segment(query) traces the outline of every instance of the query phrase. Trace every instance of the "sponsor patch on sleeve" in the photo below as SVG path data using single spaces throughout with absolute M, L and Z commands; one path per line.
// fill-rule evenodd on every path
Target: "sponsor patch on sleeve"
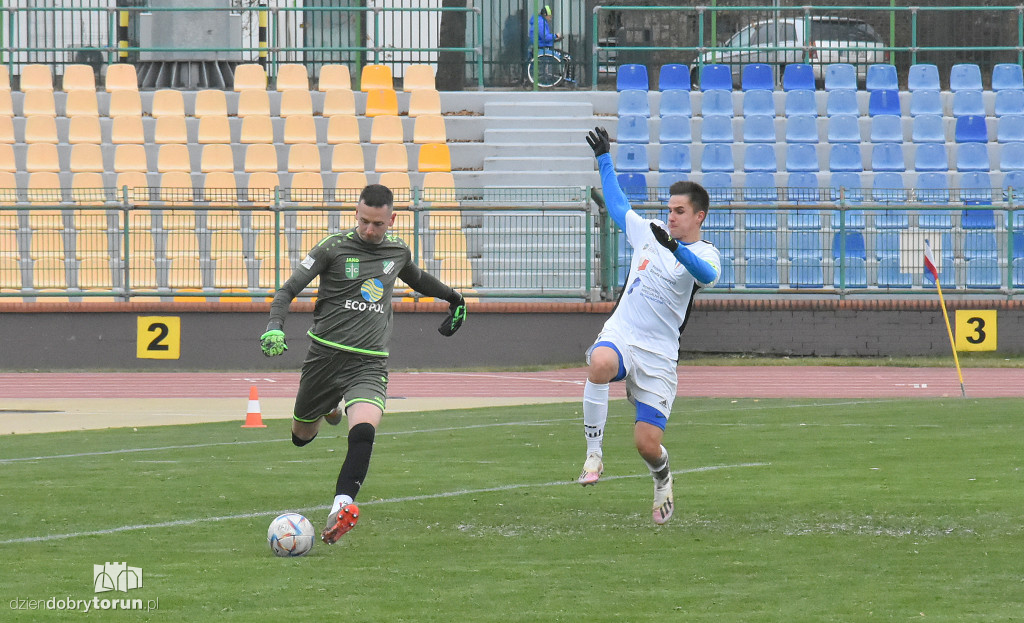
M 308 255 L 301 261 L 301 265 L 308 270 L 311 269 L 315 262 L 315 259 Z

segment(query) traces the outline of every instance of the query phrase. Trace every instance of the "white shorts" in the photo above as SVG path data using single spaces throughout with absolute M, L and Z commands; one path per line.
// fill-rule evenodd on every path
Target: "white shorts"
M 633 405 L 639 402 L 649 405 L 668 418 L 672 408 L 677 389 L 676 363 L 661 355 L 631 346 L 614 331 L 603 331 L 592 346 L 586 351 L 586 360 L 589 366 L 591 353 L 596 345 L 601 342 L 611 342 L 620 354 L 626 373 L 625 377 L 627 397 Z

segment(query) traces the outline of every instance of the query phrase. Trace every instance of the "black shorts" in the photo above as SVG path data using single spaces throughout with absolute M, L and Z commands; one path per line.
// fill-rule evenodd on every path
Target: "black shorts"
M 363 355 L 340 350 L 312 342 L 302 367 L 299 390 L 296 397 L 293 418 L 302 422 L 312 422 L 328 414 L 343 400 L 345 408 L 356 402 L 367 402 L 378 406 L 383 413 L 385 409 L 388 375 L 386 358 Z

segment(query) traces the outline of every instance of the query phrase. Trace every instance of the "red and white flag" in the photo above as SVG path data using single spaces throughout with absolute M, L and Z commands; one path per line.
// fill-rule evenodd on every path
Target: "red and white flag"
M 930 241 L 926 238 L 924 249 L 924 263 L 925 269 L 931 273 L 936 282 L 938 283 L 939 277 L 931 247 Z

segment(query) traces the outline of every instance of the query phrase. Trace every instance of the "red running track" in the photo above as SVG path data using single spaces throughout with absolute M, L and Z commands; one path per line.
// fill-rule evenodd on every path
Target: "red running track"
M 820 366 L 686 366 L 678 368 L 680 397 L 787 398 L 864 398 L 960 396 L 960 387 L 955 368 L 838 367 Z M 298 383 L 298 373 L 251 374 L 237 373 L 0 373 L 0 399 L 27 398 L 245 398 L 252 384 L 257 386 L 261 397 L 294 397 Z M 587 371 L 583 368 L 531 372 L 447 372 L 417 373 L 395 372 L 390 375 L 389 394 L 396 398 L 440 397 L 551 398 L 580 398 Z M 963 370 L 968 398 L 1024 397 L 1024 368 L 972 368 Z M 612 397 L 624 397 L 624 383 L 612 384 Z

